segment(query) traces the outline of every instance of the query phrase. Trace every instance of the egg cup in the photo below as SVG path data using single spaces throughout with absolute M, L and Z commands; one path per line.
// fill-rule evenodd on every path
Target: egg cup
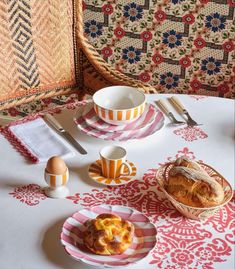
M 45 188 L 45 194 L 50 197 L 53 198 L 63 198 L 69 195 L 69 190 L 65 185 L 67 184 L 69 177 L 69 173 L 68 168 L 67 168 L 65 173 L 60 175 L 52 174 L 48 172 L 45 170 L 44 174 L 44 178 L 49 187 Z

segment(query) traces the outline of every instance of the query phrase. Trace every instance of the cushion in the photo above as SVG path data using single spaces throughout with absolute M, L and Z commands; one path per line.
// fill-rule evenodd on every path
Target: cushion
M 131 77 L 151 84 L 160 92 L 197 94 L 226 97 L 234 97 L 235 64 L 234 39 L 235 28 L 233 24 L 235 4 L 233 0 L 216 1 L 212 0 L 195 0 L 191 1 L 179 0 L 158 1 L 154 0 L 122 1 L 84 0 L 83 4 L 84 16 L 84 34 L 105 60 L 119 71 Z

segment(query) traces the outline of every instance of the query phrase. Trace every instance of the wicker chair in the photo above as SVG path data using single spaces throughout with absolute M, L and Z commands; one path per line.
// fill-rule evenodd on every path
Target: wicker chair
M 130 79 L 109 66 L 87 41 L 83 34 L 82 1 L 71 1 L 58 0 L 48 1 L 10 0 L 0 2 L 0 109 L 3 113 L 12 115 L 19 114 L 22 116 L 36 110 L 36 111 L 47 107 L 49 103 L 59 104 L 71 101 L 70 95 L 72 94 L 73 98 L 82 98 L 88 89 L 90 93 L 102 87 L 115 84 L 132 85 L 148 92 L 151 91 L 151 87 L 133 79 Z M 50 98 L 53 96 L 59 96 L 55 98 Z
M 235 0 L 194 0 L 190 1 L 182 0 L 141 0 L 137 1 L 129 0 L 124 1 L 108 0 L 84 0 L 84 32 L 89 41 L 103 59 L 117 70 L 131 78 L 150 84 L 160 93 L 178 93 L 207 95 L 225 97 L 229 98 L 234 97 L 235 85 L 235 29 L 234 25 L 235 7 Z
M 194 0 L 189 3 L 184 0 L 141 0 L 136 3 L 132 1 L 101 0 L 69 1 L 58 0 L 48 1 L 10 0 L 0 2 L 0 107 L 1 113 L 19 114 L 23 116 L 31 111 L 43 109 L 51 103 L 55 105 L 72 101 L 75 97 L 80 99 L 87 93 L 92 94 L 97 90 L 105 86 L 116 84 L 129 85 L 140 88 L 147 93 L 157 92 L 197 94 L 211 95 L 231 98 L 234 97 L 235 60 L 234 45 L 234 1 L 230 0 L 224 1 Z

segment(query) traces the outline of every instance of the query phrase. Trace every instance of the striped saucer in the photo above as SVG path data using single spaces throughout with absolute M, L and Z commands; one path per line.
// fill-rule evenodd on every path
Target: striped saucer
M 92 179 L 98 183 L 105 185 L 114 186 L 116 186 L 126 184 L 128 183 L 136 176 L 137 170 L 136 166 L 131 162 L 127 161 L 129 165 L 130 165 L 132 169 L 132 173 L 128 176 L 121 176 L 115 179 L 113 179 L 107 178 L 102 175 L 101 161 L 99 160 L 97 160 L 89 166 L 88 173 L 91 179 Z M 128 171 L 126 167 L 124 167 L 124 173 L 127 173 Z

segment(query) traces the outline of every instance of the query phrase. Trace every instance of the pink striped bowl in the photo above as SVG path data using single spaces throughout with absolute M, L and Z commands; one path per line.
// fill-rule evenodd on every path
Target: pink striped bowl
M 108 123 L 115 125 L 124 125 L 132 122 L 140 117 L 144 111 L 145 107 L 145 94 L 136 88 L 125 86 L 112 86 L 108 87 L 98 90 L 93 96 L 94 105 L 94 109 L 97 114 L 99 118 Z
M 157 233 L 156 228 L 145 215 L 138 211 L 128 207 L 116 205 L 100 205 L 91 208 L 83 209 L 77 212 L 71 217 L 68 218 L 63 225 L 61 236 L 61 241 L 66 251 L 71 257 L 88 265 L 95 266 L 102 266 L 106 268 L 117 267 L 122 267 L 134 264 L 143 259 L 144 259 L 155 246 L 157 241 Z M 101 213 L 110 213 L 119 215 L 123 219 L 127 220 L 133 223 L 135 227 L 135 232 L 132 245 L 125 252 L 120 255 L 103 256 L 94 254 L 87 250 L 83 243 L 84 222 L 89 219 L 93 219 Z

